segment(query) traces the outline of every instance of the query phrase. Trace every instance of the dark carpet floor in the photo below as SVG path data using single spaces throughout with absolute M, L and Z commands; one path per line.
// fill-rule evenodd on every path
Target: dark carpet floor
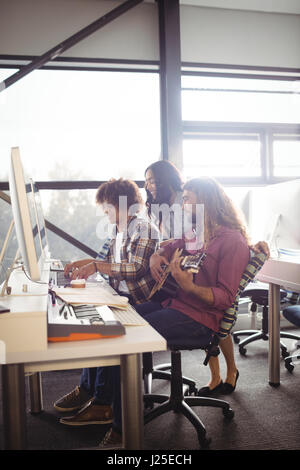
M 233 420 L 228 422 L 223 418 L 222 410 L 213 408 L 194 408 L 206 426 L 207 434 L 212 440 L 210 450 L 300 450 L 300 364 L 296 365 L 292 373 L 288 372 L 281 359 L 281 385 L 275 389 L 268 384 L 268 342 L 260 341 L 248 346 L 247 355 L 241 356 L 236 345 L 236 359 L 240 374 L 236 390 L 231 396 L 216 396 L 227 400 L 235 413 Z M 27 432 L 28 450 L 67 450 L 92 447 L 97 446 L 109 426 L 94 425 L 81 427 L 65 426 L 59 423 L 59 414 L 53 407 L 53 402 L 59 397 L 73 389 L 79 382 L 80 370 L 42 373 L 44 412 L 34 416 L 27 410 Z M 190 450 L 199 449 L 198 439 L 195 430 L 185 417 L 172 412 L 162 416 L 145 426 L 145 448 L 152 450 Z M 202 365 L 205 354 L 201 351 L 188 351 L 183 353 L 183 368 L 184 374 L 196 380 L 198 387 L 206 385 L 209 377 L 209 368 Z M 168 382 L 156 380 L 153 383 L 153 392 L 164 393 L 168 392 Z M 161 352 L 154 355 L 155 363 L 169 362 L 169 352 Z M 0 414 L 0 449 L 4 449 L 3 436 L 3 418 Z M 28 385 L 27 383 L 27 407 L 29 409 Z M 291 347 L 293 342 L 286 339 L 287 346 Z M 222 368 L 224 371 L 224 361 L 220 355 Z M 2 410 L 2 399 L 0 391 L 0 402 Z

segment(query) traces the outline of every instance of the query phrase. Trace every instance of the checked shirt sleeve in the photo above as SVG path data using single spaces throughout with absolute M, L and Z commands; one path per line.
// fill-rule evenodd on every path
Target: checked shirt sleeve
M 149 268 L 149 260 L 158 247 L 158 238 L 154 237 L 151 237 L 150 226 L 148 232 L 149 236 L 145 238 L 145 227 L 143 227 L 144 230 L 138 231 L 132 236 L 129 243 L 122 251 L 122 253 L 126 252 L 126 258 L 122 257 L 122 263 L 111 263 L 111 269 L 112 277 L 113 277 L 119 280 L 131 281 L 135 281 L 145 276 Z

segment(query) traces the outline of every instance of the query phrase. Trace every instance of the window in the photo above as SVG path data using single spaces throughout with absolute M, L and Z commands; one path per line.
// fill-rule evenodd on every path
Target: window
M 299 81 L 219 77 L 191 76 L 182 76 L 183 145 L 183 167 L 186 178 L 197 175 L 214 176 L 222 182 L 237 185 L 261 183 L 265 184 L 285 179 L 299 178 L 300 174 L 300 90 Z
M 273 144 L 273 172 L 274 177 L 296 177 L 300 178 L 300 134 L 298 138 L 293 138 L 289 136 L 284 136 L 286 137 L 281 139 L 275 134 Z
M 19 146 L 25 174 L 36 181 L 79 180 L 97 180 L 101 181 L 121 177 L 137 180 L 143 180 L 146 167 L 161 156 L 160 125 L 159 78 L 157 73 L 82 71 L 72 71 L 36 70 L 0 94 L 0 155 L 1 159 L 0 180 L 7 182 L 11 147 Z M 89 190 L 41 190 L 42 205 L 46 219 L 97 252 L 104 241 L 97 235 L 97 225 L 101 217 L 95 202 L 96 189 Z M 52 257 L 67 260 L 89 256 L 48 230 L 48 238 Z M 0 70 L 0 81 L 13 74 L 16 70 Z M 0 236 L 3 240 L 4 232 Z
M 7 166 L 11 146 L 19 146 L 23 163 L 29 176 L 36 180 L 104 180 L 121 176 L 137 180 L 142 180 L 146 166 L 159 158 L 161 141 L 160 134 L 159 77 L 154 73 L 107 72 L 93 71 L 72 71 L 36 70 L 0 94 L 1 103 L 0 126 L 0 151 L 2 166 L 0 173 L 0 179 L 7 180 Z M 15 70 L 0 70 L 0 80 L 10 76 Z
M 205 176 L 230 178 L 239 177 L 244 178 L 257 177 L 261 177 L 260 148 L 260 142 L 258 136 L 244 136 L 244 138 L 237 136 L 218 135 L 217 137 L 206 135 L 202 135 L 195 139 L 185 139 L 183 143 L 183 154 L 184 174 L 186 178 L 198 176 Z
M 300 85 L 298 81 L 268 80 L 257 79 L 186 76 L 182 76 L 182 111 L 184 120 L 235 122 L 286 123 L 300 123 Z

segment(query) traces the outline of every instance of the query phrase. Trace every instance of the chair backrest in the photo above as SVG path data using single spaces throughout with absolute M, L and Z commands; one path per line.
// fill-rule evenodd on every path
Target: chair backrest
M 239 299 L 242 292 L 247 286 L 251 282 L 262 267 L 266 259 L 266 255 L 261 252 L 260 253 L 252 255 L 250 261 L 246 267 L 241 279 L 237 292 L 235 299 L 231 307 L 224 312 L 224 316 L 220 324 L 220 329 L 218 335 L 221 338 L 225 338 L 230 332 L 236 322 L 238 309 Z
M 213 336 L 211 341 L 206 350 L 206 356 L 203 363 L 205 365 L 207 365 L 211 356 L 216 356 L 220 353 L 218 346 L 220 340 L 225 338 L 230 332 L 236 322 L 239 302 L 239 299 L 242 292 L 250 282 L 254 279 L 256 275 L 262 267 L 267 257 L 264 253 L 260 252 L 260 253 L 252 255 L 250 261 L 246 267 L 241 279 L 237 292 L 235 299 L 231 307 L 225 310 L 223 318 L 220 324 L 220 328 L 218 333 Z

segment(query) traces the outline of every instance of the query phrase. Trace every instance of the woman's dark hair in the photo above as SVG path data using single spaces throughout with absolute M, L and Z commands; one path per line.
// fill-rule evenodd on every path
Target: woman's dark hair
M 164 203 L 169 204 L 172 193 L 182 191 L 183 181 L 179 171 L 174 164 L 166 160 L 160 160 L 155 162 L 148 167 L 145 172 L 145 176 L 149 169 L 152 173 L 155 181 L 156 187 L 156 199 L 154 200 L 150 192 L 145 188 L 147 196 L 146 203 L 149 216 L 151 212 L 151 204 L 154 203 L 160 204 Z

